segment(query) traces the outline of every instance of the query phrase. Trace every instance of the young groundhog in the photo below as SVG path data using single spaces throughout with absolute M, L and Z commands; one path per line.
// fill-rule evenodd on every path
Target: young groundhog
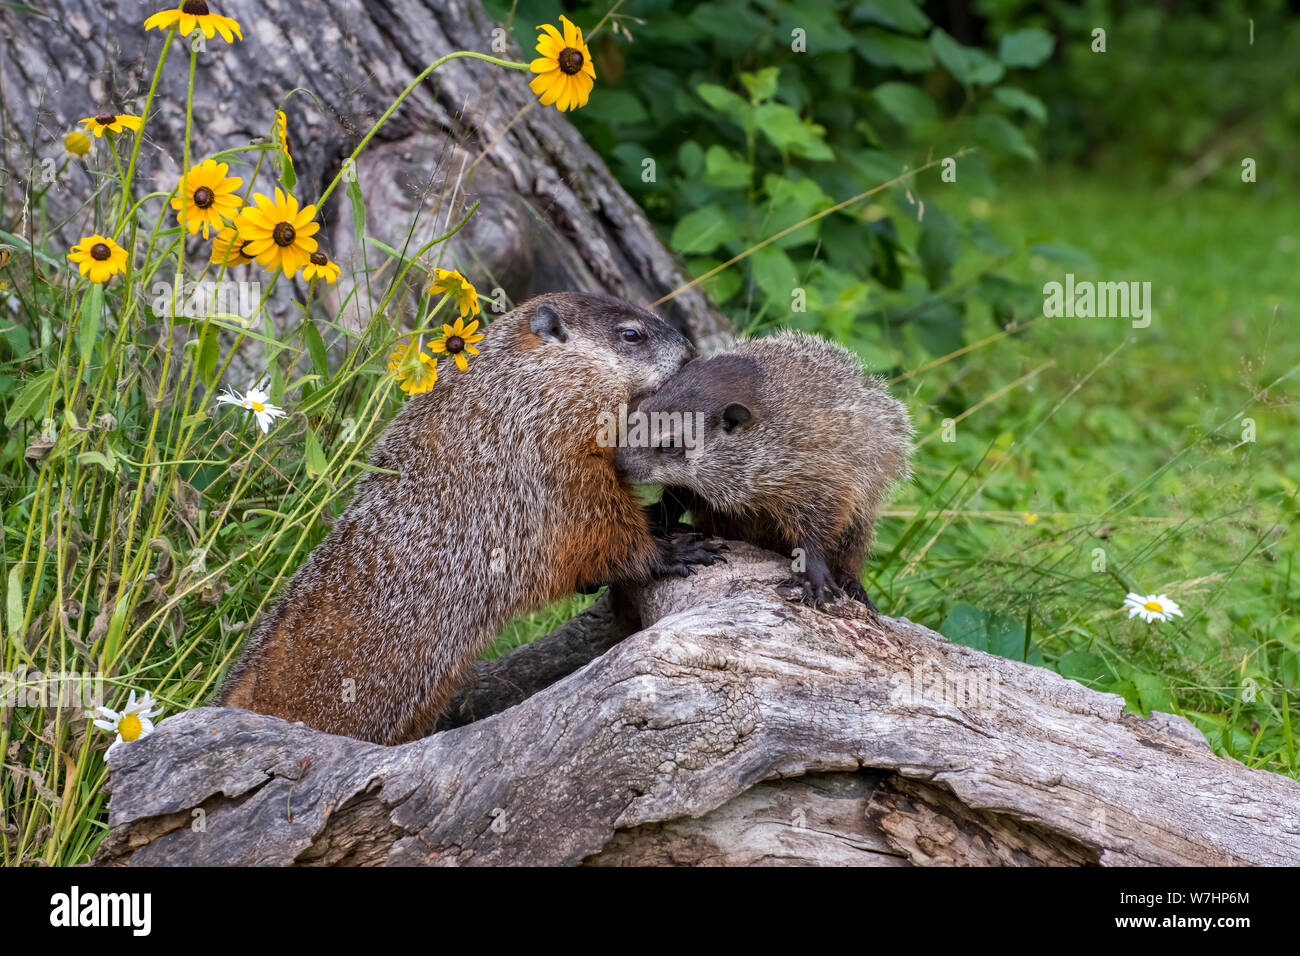
M 908 477 L 913 430 L 905 406 L 889 396 L 883 378 L 865 374 L 858 357 L 844 348 L 806 333 L 790 332 L 742 342 L 724 353 L 693 361 L 636 406 L 651 438 L 639 447 L 621 446 L 616 463 L 632 483 L 664 485 L 663 524 L 670 529 L 687 509 L 698 532 L 751 542 L 789 556 L 802 549 L 805 566 L 785 585 L 797 587 L 803 600 L 816 606 L 846 593 L 875 609 L 860 581 L 877 513 L 895 483 Z
M 379 439 L 370 462 L 394 473 L 370 472 L 359 480 L 353 501 L 290 581 L 277 605 L 259 621 L 215 702 L 299 721 L 327 732 L 390 745 L 414 739 L 429 729 L 471 663 L 507 620 L 582 589 L 692 571 L 691 564 L 717 561 L 719 547 L 694 535 L 665 539 L 652 535 L 644 506 L 614 469 L 614 449 L 598 443 L 599 420 L 662 383 L 694 354 L 685 337 L 652 314 L 605 296 L 569 293 L 537 297 L 491 323 L 467 372 L 446 366 L 432 391 L 412 397 Z

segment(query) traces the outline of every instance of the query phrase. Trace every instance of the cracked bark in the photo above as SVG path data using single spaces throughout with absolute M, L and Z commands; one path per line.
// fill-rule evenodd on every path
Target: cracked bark
M 785 602 L 774 591 L 789 569 L 770 554 L 736 544 L 729 564 L 647 587 L 637 595 L 643 629 L 616 644 L 609 609 L 599 605 L 542 649 L 528 647 L 495 663 L 493 681 L 529 696 L 484 698 L 473 714 L 492 714 L 407 745 L 387 749 L 236 710 L 203 708 L 165 719 L 152 737 L 114 752 L 110 831 L 95 860 L 102 864 L 778 864 L 950 865 L 1294 864 L 1300 862 L 1300 783 L 1216 756 L 1185 719 L 1158 713 L 1145 720 L 1124 712 L 1121 697 L 1097 693 L 1047 671 L 956 645 L 905 619 L 878 618 L 852 605 L 817 612 Z M 576 670 L 540 689 L 554 674 L 584 660 Z
M 436 265 L 461 268 L 486 295 L 498 287 L 512 303 L 547 291 L 598 290 L 646 306 L 687 279 L 638 208 L 562 114 L 540 106 L 528 87 L 528 75 L 471 59 L 447 62 L 418 88 L 380 131 L 355 166 L 367 210 L 366 232 L 395 248 L 415 250 L 459 221 L 476 200 L 481 205 L 467 227 L 444 247 Z M 416 75 L 441 55 L 463 49 L 526 60 L 512 42 L 503 55 L 490 49 L 497 25 L 475 0 L 347 0 L 318 5 L 309 16 L 289 0 L 224 0 L 219 10 L 243 24 L 243 43 L 208 40 L 198 57 L 192 157 L 263 140 L 284 94 L 301 85 L 318 99 L 296 94 L 285 107 L 301 201 L 313 202 L 377 119 Z M 45 159 L 63 164 L 62 138 L 79 118 L 105 111 L 142 113 L 164 34 L 142 30 L 145 9 L 135 4 L 102 4 L 95 0 L 58 0 L 44 19 L 0 6 L 0 127 L 7 173 L 0 218 L 14 220 Z M 171 49 L 141 153 L 136 193 L 174 188 L 181 171 L 189 49 L 178 40 Z M 340 187 L 324 209 L 321 241 L 349 276 L 353 269 L 376 268 L 385 258 L 374 246 L 358 247 L 349 203 Z M 49 222 L 71 220 L 59 235 L 68 245 L 84 234 L 91 221 L 83 203 L 94 193 L 94 180 L 84 164 L 73 161 L 47 195 Z M 703 346 L 727 335 L 730 324 L 697 289 L 666 303 L 659 312 Z M 352 285 L 344 278 L 325 292 L 327 310 L 355 328 L 369 321 L 364 293 L 344 308 Z M 399 303 L 412 303 L 426 281 L 417 268 Z M 151 202 L 140 217 L 147 235 L 163 208 Z M 289 288 L 280 288 L 272 311 L 288 315 Z M 370 277 L 381 293 L 393 267 Z M 111 168 L 104 140 L 95 142 L 101 161 Z M 269 194 L 272 184 L 264 175 L 257 188 Z M 252 167 L 231 171 L 247 178 Z

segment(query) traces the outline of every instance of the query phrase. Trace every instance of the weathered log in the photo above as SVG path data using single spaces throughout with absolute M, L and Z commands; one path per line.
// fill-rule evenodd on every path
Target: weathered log
M 951 644 L 927 628 L 846 605 L 816 611 L 785 601 L 774 591 L 789 567 L 763 551 L 736 544 L 727 564 L 647 587 L 638 596 L 643 629 L 605 651 L 579 626 L 576 656 L 601 655 L 506 710 L 407 745 L 387 749 L 236 710 L 198 709 L 164 720 L 154 735 L 111 755 L 110 832 L 96 858 L 100 864 L 439 864 L 813 863 L 906 864 L 1294 864 L 1300 862 L 1300 783 L 1216 756 L 1188 721 L 1168 714 L 1135 717 L 1118 696 L 1098 693 L 1048 671 Z M 496 668 L 505 682 L 510 656 Z
M 397 249 L 416 250 L 457 223 L 477 200 L 480 208 L 433 264 L 462 268 L 487 296 L 497 287 L 511 303 L 548 291 L 598 290 L 645 306 L 687 279 L 642 213 L 564 116 L 540 105 L 528 87 L 529 75 L 472 59 L 447 62 L 419 87 L 380 131 L 354 167 L 367 207 L 367 233 Z M 316 98 L 294 95 L 285 109 L 301 201 L 313 202 L 382 113 L 423 69 L 446 52 L 466 50 L 528 60 L 475 0 L 350 0 L 313 5 L 310 14 L 289 0 L 222 0 L 218 10 L 243 24 L 244 42 L 206 41 L 197 61 L 192 156 L 265 140 L 277 107 L 288 91 L 305 86 Z M 141 26 L 151 7 L 80 0 L 43 3 L 48 18 L 0 7 L 0 130 L 4 131 L 3 219 L 19 220 L 15 212 L 66 157 L 61 140 L 79 118 L 106 111 L 142 113 L 163 34 Z M 181 173 L 189 47 L 178 40 L 170 52 L 140 155 L 137 192 L 173 189 Z M 348 274 L 384 259 L 376 247 L 358 248 L 348 201 L 340 188 L 323 211 L 322 242 Z M 50 223 L 73 217 L 60 234 L 70 244 L 88 227 L 82 207 L 96 186 L 88 168 L 73 160 L 47 192 Z M 697 288 L 666 303 L 660 313 L 702 345 L 728 333 L 727 321 Z M 366 294 L 354 298 L 343 318 L 357 328 L 369 321 Z M 353 287 L 347 277 L 329 291 L 328 306 L 334 315 Z M 163 212 L 162 203 L 151 203 L 140 217 L 146 231 Z M 413 270 L 407 302 L 427 283 L 423 270 Z M 369 276 L 378 299 L 393 271 Z M 258 189 L 270 193 L 272 182 L 263 175 Z M 100 162 L 112 169 L 101 141 Z

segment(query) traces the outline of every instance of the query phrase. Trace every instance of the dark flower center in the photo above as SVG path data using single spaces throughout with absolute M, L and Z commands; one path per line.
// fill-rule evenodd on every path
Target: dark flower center
M 287 247 L 293 244 L 296 236 L 295 230 L 291 224 L 287 222 L 280 222 L 275 227 L 273 233 L 273 239 L 280 247 Z
M 445 344 L 446 348 L 449 353 L 458 353 L 464 350 L 465 346 L 464 340 L 458 336 L 452 336 L 446 339 Z
M 311 263 L 320 266 L 324 266 L 328 263 L 328 259 L 326 255 L 318 250 L 318 251 L 312 253 L 309 258 Z
M 181 9 L 186 14 L 197 16 L 208 16 L 210 12 L 205 0 L 186 0 Z
M 202 209 L 206 209 L 213 204 L 215 197 L 212 191 L 206 187 L 200 187 L 194 191 L 193 197 L 195 205 Z
M 101 114 L 94 117 L 95 122 L 102 126 L 108 126 L 113 124 L 116 122 L 117 118 L 115 114 Z
M 567 75 L 577 74 L 582 68 L 584 61 L 583 52 L 571 47 L 562 50 L 557 57 L 559 69 Z
M 111 249 L 104 243 L 96 243 L 90 250 L 91 257 L 98 261 L 108 260 L 111 255 Z

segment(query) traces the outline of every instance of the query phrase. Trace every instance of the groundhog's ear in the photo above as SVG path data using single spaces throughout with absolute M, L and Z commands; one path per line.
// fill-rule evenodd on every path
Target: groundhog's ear
M 532 332 L 545 341 L 557 343 L 567 342 L 567 336 L 562 319 L 558 311 L 551 304 L 543 304 L 538 307 L 531 319 L 530 326 Z
M 740 403 L 731 403 L 724 408 L 722 415 L 722 428 L 728 433 L 740 426 L 749 423 L 753 417 L 751 410 L 746 406 Z

